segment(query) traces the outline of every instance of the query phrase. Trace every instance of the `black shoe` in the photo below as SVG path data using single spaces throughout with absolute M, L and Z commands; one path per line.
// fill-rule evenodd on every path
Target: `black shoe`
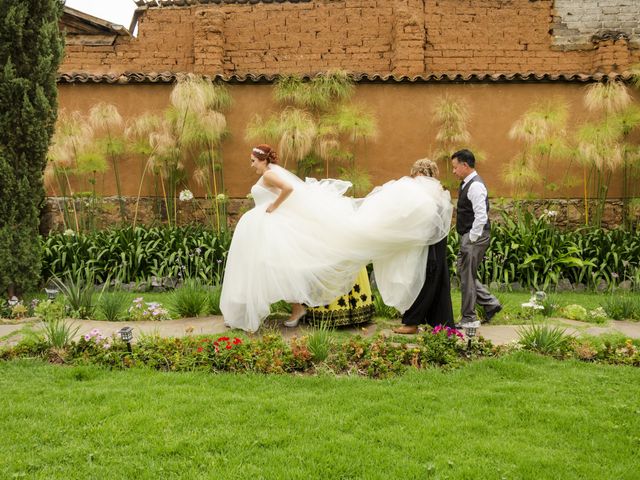
M 498 305 L 497 307 L 485 313 L 485 321 L 482 323 L 490 323 L 497 313 L 498 313 L 503 309 L 502 305 Z

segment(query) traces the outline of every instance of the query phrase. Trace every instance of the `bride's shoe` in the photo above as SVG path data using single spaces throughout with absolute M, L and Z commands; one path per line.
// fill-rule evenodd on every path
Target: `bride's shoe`
M 284 322 L 284 326 L 290 328 L 294 328 L 298 326 L 300 320 L 307 312 L 306 308 L 302 306 L 300 313 L 294 317 L 290 317 L 290 319 Z

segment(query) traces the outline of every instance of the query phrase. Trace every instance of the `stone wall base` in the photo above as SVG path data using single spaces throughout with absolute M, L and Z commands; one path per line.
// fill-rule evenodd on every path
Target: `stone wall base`
M 67 201 L 67 215 L 64 214 L 64 202 L 60 198 L 48 197 L 41 215 L 41 232 L 44 236 L 50 232 L 60 232 L 68 229 L 84 231 L 99 230 L 124 224 L 129 225 L 163 225 L 168 223 L 166 209 L 162 199 L 151 197 L 141 198 L 136 209 L 136 198 L 124 197 L 125 223 L 121 219 L 119 202 L 116 197 L 99 198 L 93 206 L 89 199 L 76 200 L 75 205 L 76 215 L 74 215 L 71 202 Z M 585 205 L 582 199 L 525 200 L 517 202 L 511 199 L 492 199 L 490 216 L 492 221 L 500 223 L 503 213 L 514 215 L 519 208 L 526 208 L 539 215 L 549 215 L 550 221 L 563 228 L 575 228 L 585 225 Z M 182 226 L 191 223 L 204 223 L 216 227 L 215 207 L 210 200 L 196 199 L 184 202 L 177 201 L 177 223 Z M 248 199 L 229 199 L 227 203 L 219 206 L 219 217 L 228 227 L 233 228 L 242 214 L 253 207 L 253 201 Z M 622 225 L 624 221 L 624 202 L 620 199 L 609 199 L 605 207 L 601 226 L 612 228 Z M 627 216 L 632 224 L 640 224 L 640 208 L 636 207 L 628 209 Z M 595 211 L 596 201 L 591 201 L 589 207 L 591 212 Z

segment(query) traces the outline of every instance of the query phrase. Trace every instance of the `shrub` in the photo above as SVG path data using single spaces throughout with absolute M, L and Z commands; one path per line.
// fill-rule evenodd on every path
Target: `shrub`
M 98 304 L 98 310 L 106 321 L 120 321 L 126 319 L 127 313 L 128 296 L 125 292 L 118 291 L 114 292 L 109 292 L 102 295 Z
M 175 290 L 170 299 L 170 310 L 176 315 L 180 317 L 197 317 L 204 313 L 208 310 L 209 300 L 209 294 L 203 287 L 198 280 L 193 279 L 185 281 L 182 286 Z
M 310 353 L 314 362 L 322 362 L 326 360 L 331 349 L 332 343 L 332 329 L 330 328 L 328 323 L 320 323 L 319 326 L 315 327 L 309 336 L 307 342 Z
M 76 275 L 89 269 L 93 272 L 98 283 L 106 282 L 109 276 L 121 283 L 146 282 L 153 276 L 161 278 L 195 278 L 210 286 L 221 283 L 231 235 L 225 232 L 218 236 L 203 225 L 195 224 L 181 227 L 130 227 L 111 229 L 87 233 L 78 233 L 72 236 L 59 233 L 49 235 L 44 241 L 42 275 L 44 279 L 69 275 Z
M 64 321 L 65 307 L 63 303 L 47 300 L 39 304 L 35 309 L 35 314 L 42 322 L 42 333 L 36 336 L 42 335 L 45 343 L 51 348 L 59 349 L 63 349 L 70 344 L 72 340 L 80 328 Z
M 540 353 L 552 355 L 561 357 L 565 355 L 569 348 L 572 337 L 571 335 L 566 334 L 566 330 L 559 327 L 552 327 L 548 325 L 537 325 L 533 324 L 519 329 L 519 343 L 526 349 Z
M 561 312 L 564 317 L 568 319 L 582 321 L 586 321 L 588 318 L 588 313 L 586 309 L 580 305 L 575 304 L 571 304 L 562 308 Z
M 602 307 L 609 317 L 615 320 L 623 320 L 627 319 L 640 320 L 640 299 L 629 295 L 608 295 L 602 303 Z
M 71 310 L 73 315 L 83 319 L 88 318 L 94 313 L 95 309 L 94 296 L 95 292 L 95 288 L 92 275 L 78 273 L 75 275 L 68 275 L 64 281 L 58 278 L 54 278 L 53 282 L 65 297 L 67 303 Z

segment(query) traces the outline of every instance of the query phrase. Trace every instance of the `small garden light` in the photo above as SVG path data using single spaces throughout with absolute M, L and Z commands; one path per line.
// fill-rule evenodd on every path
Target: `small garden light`
M 480 322 L 470 322 L 472 323 L 464 324 L 463 330 L 464 328 L 464 333 L 468 340 L 467 348 L 470 349 L 472 340 L 472 338 L 476 336 L 477 330 L 480 324 Z
M 53 301 L 59 293 L 59 290 L 56 288 L 45 288 L 45 292 L 47 295 L 48 300 L 49 300 Z
M 128 351 L 132 353 L 131 342 L 131 341 L 133 337 L 132 331 L 132 327 L 124 327 L 118 331 L 118 333 L 123 341 L 127 344 Z

